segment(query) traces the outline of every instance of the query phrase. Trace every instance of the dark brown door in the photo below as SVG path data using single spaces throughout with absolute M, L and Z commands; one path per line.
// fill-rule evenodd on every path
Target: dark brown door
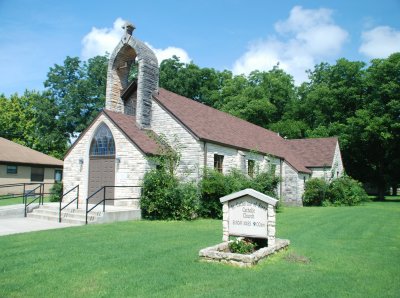
M 104 186 L 113 186 L 115 182 L 115 157 L 90 157 L 89 174 L 89 181 L 88 194 L 89 196 Z M 101 191 L 94 196 L 95 197 L 90 198 L 89 203 L 92 204 L 97 203 L 103 199 L 104 191 Z M 110 188 L 106 188 L 106 199 L 114 199 L 114 188 L 108 187 Z M 114 201 L 107 200 L 105 204 L 113 205 Z

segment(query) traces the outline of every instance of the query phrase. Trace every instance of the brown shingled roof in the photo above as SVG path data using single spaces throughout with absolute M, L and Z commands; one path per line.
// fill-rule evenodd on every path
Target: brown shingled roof
M 248 122 L 195 101 L 166 90 L 161 87 L 158 93 L 153 94 L 154 99 L 179 121 L 196 137 L 201 140 L 213 142 L 219 144 L 226 145 L 240 149 L 251 150 L 283 158 L 298 171 L 307 173 L 311 173 L 287 144 L 284 139 L 279 136 L 274 132 L 268 130 Z
M 332 164 L 336 146 L 338 140 L 335 136 L 330 138 L 301 139 L 286 140 L 287 142 L 292 149 L 296 151 L 298 155 L 302 158 L 303 162 L 306 167 L 318 167 L 331 166 Z
M 146 131 L 139 129 L 136 125 L 136 120 L 134 116 L 128 115 L 107 110 L 103 110 L 104 114 L 118 127 L 119 127 L 124 134 L 144 153 L 147 154 L 155 155 L 160 152 L 158 143 L 154 139 L 150 138 Z
M 63 161 L 50 156 L 29 148 L 6 139 L 0 137 L 0 163 L 13 163 L 35 165 L 41 165 L 53 167 L 63 167 Z

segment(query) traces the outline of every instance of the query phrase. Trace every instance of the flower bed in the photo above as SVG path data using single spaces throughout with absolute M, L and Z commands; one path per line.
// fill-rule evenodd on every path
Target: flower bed
M 282 249 L 286 248 L 290 243 L 290 241 L 286 239 L 279 239 L 277 238 L 274 246 L 268 247 L 264 247 L 257 250 L 250 254 L 243 254 L 233 253 L 229 252 L 229 242 L 225 242 L 209 247 L 203 249 L 199 251 L 199 255 L 202 260 L 210 262 L 215 262 L 226 263 L 242 267 L 250 267 L 255 265 L 261 260 L 277 252 Z

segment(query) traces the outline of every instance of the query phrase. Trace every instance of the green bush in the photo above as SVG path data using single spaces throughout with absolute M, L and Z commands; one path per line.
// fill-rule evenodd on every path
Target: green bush
M 162 219 L 173 220 L 192 219 L 196 217 L 199 209 L 199 199 L 196 186 L 192 183 L 186 182 L 179 182 L 175 176 L 163 168 L 155 169 L 145 174 L 143 184 L 143 193 L 140 203 L 143 217 L 149 219 Z
M 63 184 L 58 182 L 57 182 L 51 187 L 50 192 L 50 199 L 49 197 L 50 202 L 59 202 L 61 197 L 63 193 Z
M 305 191 L 303 195 L 303 206 L 335 206 L 346 205 L 350 206 L 357 205 L 369 199 L 360 182 L 357 181 L 348 176 L 343 176 L 332 181 L 330 184 L 322 179 L 314 178 L 307 181 L 305 187 Z
M 307 181 L 305 185 L 305 190 L 302 198 L 303 200 L 303 205 L 306 206 L 322 206 L 327 199 L 328 201 L 328 197 L 329 183 L 327 182 L 323 179 L 316 178 L 312 178 Z
M 247 176 L 240 171 L 234 169 L 225 175 L 215 170 L 206 170 L 200 184 L 201 201 L 200 210 L 200 216 L 208 218 L 222 218 L 222 205 L 219 200 L 223 196 L 248 188 L 252 188 L 263 193 L 273 196 L 276 196 L 275 191 L 279 181 L 279 179 L 269 172 L 260 172 L 254 179 Z
M 230 252 L 234 253 L 245 254 L 249 254 L 253 252 L 256 248 L 256 244 L 250 239 L 248 238 L 244 238 L 242 239 L 236 238 L 234 241 L 229 243 L 228 245 Z
M 329 190 L 329 201 L 334 205 L 345 205 L 352 206 L 357 205 L 364 201 L 368 201 L 368 196 L 363 188 L 361 183 L 355 180 L 348 176 L 344 176 L 334 180 L 330 185 Z

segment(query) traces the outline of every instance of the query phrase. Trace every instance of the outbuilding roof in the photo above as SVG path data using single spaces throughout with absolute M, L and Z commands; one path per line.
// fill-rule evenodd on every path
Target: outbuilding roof
M 327 138 L 301 139 L 286 140 L 293 151 L 296 151 L 303 161 L 304 165 L 309 168 L 316 167 L 329 167 L 332 165 L 336 147 L 338 143 L 338 139 L 335 137 L 331 137 Z
M 24 146 L 11 141 L 4 138 L 0 137 L 0 163 L 20 164 L 37 165 L 55 167 L 63 167 L 63 161 L 42 153 Z

